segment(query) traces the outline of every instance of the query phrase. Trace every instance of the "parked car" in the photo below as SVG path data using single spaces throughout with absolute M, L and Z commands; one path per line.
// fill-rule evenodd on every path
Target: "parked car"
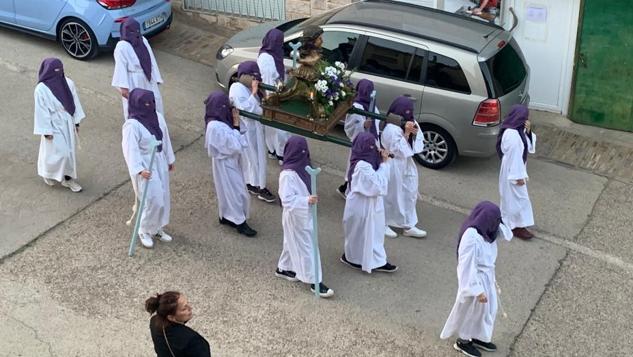
M 168 28 L 172 21 L 171 0 L 0 0 L 0 26 L 12 28 L 57 41 L 69 55 L 77 59 L 84 60 L 91 59 L 100 51 L 112 50 L 120 37 L 120 25 L 127 17 L 134 17 L 141 25 L 141 31 L 146 36 L 152 36 Z
M 283 30 L 285 37 L 286 68 L 291 66 L 289 43 L 297 40 L 306 26 L 317 25 L 323 28 L 323 57 L 329 61 L 344 61 L 353 71 L 352 78 L 355 82 L 366 77 L 374 82 L 378 94 L 377 103 L 379 108 L 385 111 L 393 99 L 400 95 L 408 95 L 416 104 L 416 117 L 424 131 L 425 150 L 415 158 L 419 163 L 429 168 L 438 169 L 450 164 L 457 155 L 486 157 L 494 154 L 500 120 L 513 104 L 521 103 L 528 104 L 529 68 L 517 43 L 509 32 L 498 26 L 431 8 L 389 0 L 366 0 L 341 7 L 311 18 L 263 24 L 238 33 L 217 51 L 216 80 L 221 87 L 227 88 L 235 78 L 237 66 L 241 61 L 256 59 L 264 33 L 274 27 Z

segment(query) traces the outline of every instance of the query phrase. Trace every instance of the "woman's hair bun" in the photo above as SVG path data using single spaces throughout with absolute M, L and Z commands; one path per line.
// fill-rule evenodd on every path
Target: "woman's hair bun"
M 156 294 L 158 295 L 148 298 L 145 302 L 145 310 L 151 314 L 156 313 L 159 307 L 160 295 L 161 294 Z

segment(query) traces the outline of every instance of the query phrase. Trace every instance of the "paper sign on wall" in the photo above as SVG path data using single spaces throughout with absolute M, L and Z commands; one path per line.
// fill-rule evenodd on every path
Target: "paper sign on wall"
M 528 5 L 526 11 L 526 20 L 537 23 L 543 23 L 547 22 L 547 7 L 540 5 Z

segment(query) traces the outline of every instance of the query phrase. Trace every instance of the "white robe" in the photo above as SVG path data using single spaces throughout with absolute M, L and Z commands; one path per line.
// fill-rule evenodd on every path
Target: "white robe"
M 418 131 L 412 148 L 405 138 L 403 130 L 398 126 L 391 124 L 387 124 L 381 136 L 381 143 L 385 148 L 395 156 L 389 162 L 391 166 L 391 175 L 389 179 L 389 186 L 388 193 L 385 199 L 386 221 L 388 226 L 408 229 L 414 227 L 418 222 L 416 207 L 416 203 L 418 196 L 418 174 L 417 167 L 412 157 L 415 154 L 422 152 L 424 145 L 422 132 L 417 123 Z
M 390 167 L 388 163 L 382 163 L 377 171 L 370 164 L 364 161 L 359 161 L 355 166 L 345 205 L 343 221 L 345 241 L 344 248 L 346 258 L 349 262 L 362 265 L 362 270 L 370 273 L 374 269 L 382 266 L 388 263 L 384 247 L 385 213 L 383 198 L 387 193 L 388 182 Z
M 163 82 L 154 54 L 147 40 L 143 36 L 143 42 L 147 48 L 150 55 L 152 68 L 151 73 L 151 81 L 148 81 L 144 73 L 139 60 L 130 43 L 126 41 L 119 41 L 116 46 L 114 52 L 115 66 L 111 85 L 117 88 L 127 88 L 130 92 L 134 89 L 139 88 L 149 90 L 154 93 L 156 105 L 156 111 L 164 115 L 164 111 L 163 102 L 159 87 Z M 122 96 L 124 118 L 128 119 L 128 100 Z
M 363 132 L 367 131 L 364 126 L 364 123 L 368 118 L 359 114 L 347 114 L 344 123 L 344 128 L 346 135 L 350 141 L 354 142 L 353 141 L 357 135 Z M 350 149 L 348 156 L 347 164 L 345 172 L 345 180 L 346 182 L 350 165 L 351 151 Z M 357 109 L 364 109 L 361 103 L 353 103 L 353 107 Z M 375 120 L 376 132 L 380 135 L 379 121 Z M 373 111 L 377 114 L 381 114 L 376 106 Z M 379 140 L 377 140 L 377 144 L 380 145 Z
M 205 138 L 205 147 L 211 160 L 212 172 L 219 208 L 218 212 L 220 218 L 224 218 L 236 224 L 243 224 L 248 217 L 250 198 L 247 192 L 242 169 L 240 162 L 243 151 L 248 146 L 246 135 L 217 120 L 208 122 Z
M 72 93 L 75 109 L 75 113 L 71 116 L 64 108 L 62 104 L 45 84 L 39 82 L 34 91 L 34 135 L 41 135 L 38 162 L 38 175 L 44 178 L 57 180 L 61 182 L 65 175 L 77 179 L 76 154 L 77 141 L 75 124 L 79 124 L 85 116 L 74 83 L 71 79 L 65 78 Z M 52 140 L 46 139 L 43 135 L 54 135 Z
M 282 222 L 284 235 L 283 240 L 283 249 L 278 264 L 280 270 L 292 271 L 296 273 L 296 278 L 305 283 L 315 284 L 314 264 L 312 244 L 313 220 L 308 201 L 310 194 L 307 188 L 296 172 L 292 170 L 284 170 L 280 173 L 279 182 L 279 196 L 283 207 Z M 318 269 L 319 283 L 323 280 L 320 263 Z
M 511 229 L 519 227 L 528 227 L 534 225 L 534 220 L 532 207 L 527 188 L 528 177 L 526 163 L 524 163 L 522 158 L 524 147 L 519 134 L 517 130 L 512 129 L 508 129 L 503 132 L 501 147 L 503 154 L 500 171 L 499 180 L 500 206 L 503 222 Z M 535 153 L 536 135 L 532 132 L 532 141 L 527 140 L 529 153 Z M 522 186 L 515 185 L 518 179 L 524 179 L 526 184 Z
M 250 185 L 262 188 L 266 188 L 267 169 L 266 146 L 264 131 L 264 126 L 258 121 L 243 117 L 239 117 L 246 131 L 246 137 L 248 145 L 244 150 L 243 161 L 242 159 L 245 182 Z M 229 93 L 229 97 L 236 108 L 261 115 L 263 112 L 258 97 L 253 95 L 249 88 L 238 82 L 231 84 Z
M 141 218 L 139 233 L 154 235 L 161 229 L 169 223 L 170 213 L 170 181 L 168 165 L 175 163 L 175 157 L 167 126 L 162 114 L 157 113 L 160 127 L 163 134 L 161 152 L 156 151 L 153 165 L 150 169 L 150 164 L 152 148 L 151 143 L 156 139 L 138 120 L 126 120 L 123 125 L 122 134 L 122 147 L 124 156 L 133 185 L 137 199 L 141 200 L 145 185 L 149 184 L 146 199 Z M 143 178 L 139 173 L 144 170 L 149 170 L 152 174 L 149 181 Z
M 266 145 L 269 152 L 274 152 L 279 156 L 283 156 L 284 148 L 291 133 L 271 127 L 267 126 L 264 128 L 265 134 Z M 258 56 L 257 62 L 262 78 L 262 83 L 269 85 L 275 85 L 280 76 L 277 71 L 273 57 L 267 53 L 263 53 Z
M 446 339 L 456 335 L 462 339 L 469 340 L 474 338 L 486 342 L 491 342 L 498 305 L 498 298 L 496 289 L 495 266 L 497 255 L 497 240 L 491 243 L 486 242 L 482 236 L 473 228 L 468 228 L 462 236 L 458 252 L 458 263 L 457 267 L 458 287 L 456 300 L 439 338 Z M 512 235 L 508 228 L 500 224 L 499 238 L 510 240 Z M 480 303 L 476 297 L 483 293 L 487 296 L 488 303 Z

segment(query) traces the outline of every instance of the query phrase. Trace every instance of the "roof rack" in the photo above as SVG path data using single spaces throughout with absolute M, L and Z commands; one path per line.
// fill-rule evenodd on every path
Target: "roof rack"
M 493 23 L 481 21 L 473 18 L 460 15 L 446 11 L 434 8 L 396 0 L 362 0 L 359 2 L 375 3 L 379 3 L 390 4 L 409 7 L 419 9 L 423 9 L 427 11 L 450 16 L 461 19 L 473 22 L 491 27 L 498 29 L 504 30 L 503 27 Z
M 464 50 L 465 51 L 474 53 L 479 55 L 479 51 L 471 47 L 449 41 L 443 39 L 412 32 L 404 30 L 394 28 L 375 24 L 366 23 L 358 21 L 334 21 L 327 23 L 329 24 L 362 26 L 374 29 L 379 29 L 385 31 L 393 32 L 413 37 L 420 38 L 447 45 Z

